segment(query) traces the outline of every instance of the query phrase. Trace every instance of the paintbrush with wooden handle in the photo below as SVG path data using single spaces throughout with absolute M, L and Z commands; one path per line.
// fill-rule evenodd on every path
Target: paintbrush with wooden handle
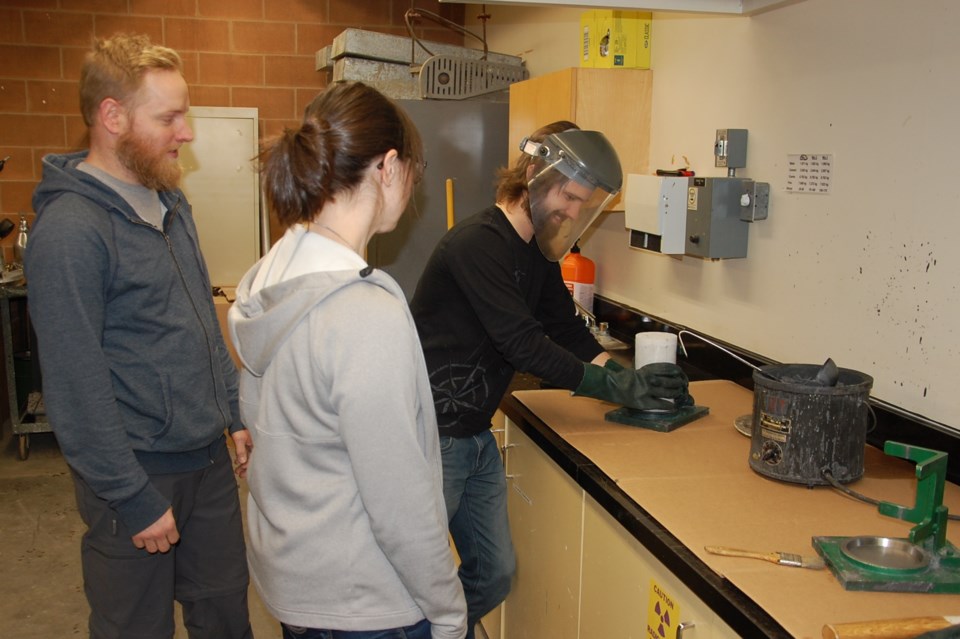
M 781 565 L 814 569 L 821 569 L 826 566 L 820 558 L 776 551 L 770 552 L 749 551 L 721 546 L 705 546 L 704 549 L 711 554 L 758 559 Z

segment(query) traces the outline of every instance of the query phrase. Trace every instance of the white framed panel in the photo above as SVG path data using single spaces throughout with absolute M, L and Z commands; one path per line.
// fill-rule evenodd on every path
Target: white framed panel
M 210 272 L 212 286 L 235 287 L 248 269 L 258 260 L 262 253 L 261 197 L 255 159 L 258 152 L 258 109 L 235 107 L 192 107 L 187 116 L 194 133 L 194 140 L 181 148 L 180 159 L 184 172 L 182 187 L 192 206 L 202 249 Z

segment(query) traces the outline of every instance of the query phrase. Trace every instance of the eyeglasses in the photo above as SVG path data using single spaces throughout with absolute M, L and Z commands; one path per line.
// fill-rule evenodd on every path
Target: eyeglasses
M 428 162 L 424 159 L 422 162 L 420 169 L 417 176 L 414 181 L 415 185 L 416 184 L 422 181 L 423 174 L 424 174 L 428 166 Z M 383 160 L 376 165 L 377 170 L 383 170 L 384 166 Z

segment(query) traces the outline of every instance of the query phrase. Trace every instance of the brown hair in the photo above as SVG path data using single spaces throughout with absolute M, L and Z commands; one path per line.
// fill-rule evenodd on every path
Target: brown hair
M 120 33 L 105 39 L 95 39 L 91 51 L 87 53 L 81 72 L 79 85 L 80 109 L 85 123 L 89 128 L 95 122 L 97 110 L 104 99 L 113 98 L 128 108 L 134 108 L 133 99 L 141 85 L 144 74 L 152 70 L 167 70 L 183 72 L 182 60 L 174 49 L 152 44 L 147 36 Z
M 303 123 L 298 129 L 287 129 L 278 137 L 264 144 L 259 155 L 265 196 L 268 204 L 283 226 L 310 221 L 326 202 L 334 200 L 338 194 L 351 191 L 361 184 L 366 169 L 373 159 L 393 149 L 414 173 L 414 179 L 419 180 L 423 170 L 423 149 L 419 132 L 403 110 L 376 89 L 359 82 L 345 82 L 332 85 L 317 96 L 306 108 Z
M 523 206 L 529 213 L 528 204 L 523 196 L 527 193 L 528 186 L 527 169 L 536 158 L 522 152 L 513 167 L 505 167 L 498 170 L 497 175 L 497 185 L 496 198 L 497 202 L 515 202 L 523 199 Z M 564 131 L 579 128 L 575 123 L 568 121 L 557 121 L 540 128 L 528 137 L 533 142 L 541 142 L 550 135 Z

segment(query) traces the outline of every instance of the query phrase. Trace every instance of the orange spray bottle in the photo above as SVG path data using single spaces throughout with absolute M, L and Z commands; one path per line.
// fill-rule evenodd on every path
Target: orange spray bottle
M 593 261 L 582 255 L 578 243 L 575 243 L 561 263 L 561 271 L 563 280 L 574 299 L 589 312 L 593 314 L 594 285 L 595 281 L 595 265 Z

